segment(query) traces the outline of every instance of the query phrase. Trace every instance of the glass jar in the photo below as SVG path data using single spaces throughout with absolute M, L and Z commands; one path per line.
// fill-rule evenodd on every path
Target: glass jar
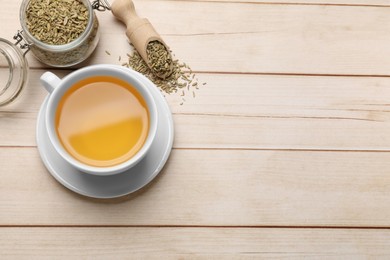
M 0 106 L 10 103 L 18 96 L 27 81 L 28 71 L 28 64 L 25 58 L 26 53 L 30 50 L 34 56 L 44 64 L 55 67 L 69 67 L 80 63 L 89 57 L 97 46 L 99 39 L 99 23 L 94 10 L 103 11 L 110 10 L 109 3 L 105 0 L 96 0 L 92 3 L 87 0 L 77 0 L 84 4 L 88 11 L 88 22 L 85 29 L 78 38 L 66 44 L 60 45 L 53 45 L 42 42 L 33 36 L 28 29 L 27 22 L 26 11 L 31 0 L 23 0 L 20 9 L 19 15 L 21 25 L 23 30 L 18 32 L 14 37 L 15 43 L 13 43 L 0 37 Z
M 27 79 L 28 69 L 28 64 L 21 49 L 7 40 L 0 38 L 0 80 L 1 78 L 0 87 L 0 106 L 5 105 L 12 102 L 19 94 L 23 88 L 25 84 Z
M 52 45 L 40 41 L 31 34 L 28 29 L 27 24 L 26 11 L 28 7 L 30 0 L 23 0 L 20 10 L 20 21 L 22 28 L 22 35 L 25 41 L 30 45 L 30 49 L 36 58 L 46 64 L 55 67 L 67 67 L 75 65 L 83 61 L 88 58 L 96 47 L 99 39 L 99 24 L 96 15 L 93 10 L 91 3 L 87 0 L 80 0 L 87 8 L 89 17 L 88 18 L 88 23 L 85 30 L 78 38 L 71 42 L 63 45 Z

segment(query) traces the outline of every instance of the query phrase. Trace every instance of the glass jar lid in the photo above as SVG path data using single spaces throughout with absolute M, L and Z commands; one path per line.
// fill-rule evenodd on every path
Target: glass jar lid
M 16 45 L 5 39 L 0 38 L 0 106 L 6 105 L 14 100 L 18 96 L 25 85 L 27 80 L 28 70 L 28 64 L 21 49 Z

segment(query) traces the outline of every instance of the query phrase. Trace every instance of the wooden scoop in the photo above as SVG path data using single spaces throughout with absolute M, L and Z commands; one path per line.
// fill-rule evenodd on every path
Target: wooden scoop
M 162 75 L 156 74 L 157 72 L 153 70 L 146 51 L 148 43 L 152 41 L 158 41 L 162 43 L 165 47 L 170 56 L 169 49 L 165 43 L 149 21 L 149 20 L 145 18 L 141 18 L 136 14 L 135 7 L 132 0 L 115 0 L 111 7 L 112 12 L 114 16 L 125 24 L 127 28 L 126 30 L 126 34 L 128 38 L 152 71 L 160 78 L 164 79 L 170 75 L 172 70 L 172 65 L 170 63 L 169 72 Z

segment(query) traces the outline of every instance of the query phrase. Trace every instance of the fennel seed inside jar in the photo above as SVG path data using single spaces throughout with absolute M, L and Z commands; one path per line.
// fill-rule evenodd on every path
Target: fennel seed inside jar
M 89 1 L 87 0 L 24 0 L 21 7 L 20 16 L 24 36 L 31 44 L 30 48 L 34 55 L 43 63 L 56 67 L 66 67 L 78 64 L 90 56 L 97 45 L 99 38 L 98 30 L 99 24 L 96 16 Z

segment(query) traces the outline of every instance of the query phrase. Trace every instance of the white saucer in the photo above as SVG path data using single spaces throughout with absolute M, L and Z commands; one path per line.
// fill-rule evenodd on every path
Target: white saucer
M 139 78 L 148 86 L 156 102 L 159 118 L 157 134 L 150 150 L 143 160 L 134 167 L 121 174 L 109 176 L 97 176 L 84 173 L 74 168 L 59 155 L 49 141 L 44 119 L 44 115 L 46 110 L 48 97 L 47 96 L 41 107 L 38 115 L 36 136 L 38 149 L 43 162 L 53 177 L 67 188 L 82 195 L 95 198 L 113 198 L 123 196 L 134 192 L 142 188 L 154 179 L 162 169 L 166 162 L 172 149 L 174 132 L 172 115 L 165 99 L 155 85 L 141 74 L 123 67 L 123 69 Z

